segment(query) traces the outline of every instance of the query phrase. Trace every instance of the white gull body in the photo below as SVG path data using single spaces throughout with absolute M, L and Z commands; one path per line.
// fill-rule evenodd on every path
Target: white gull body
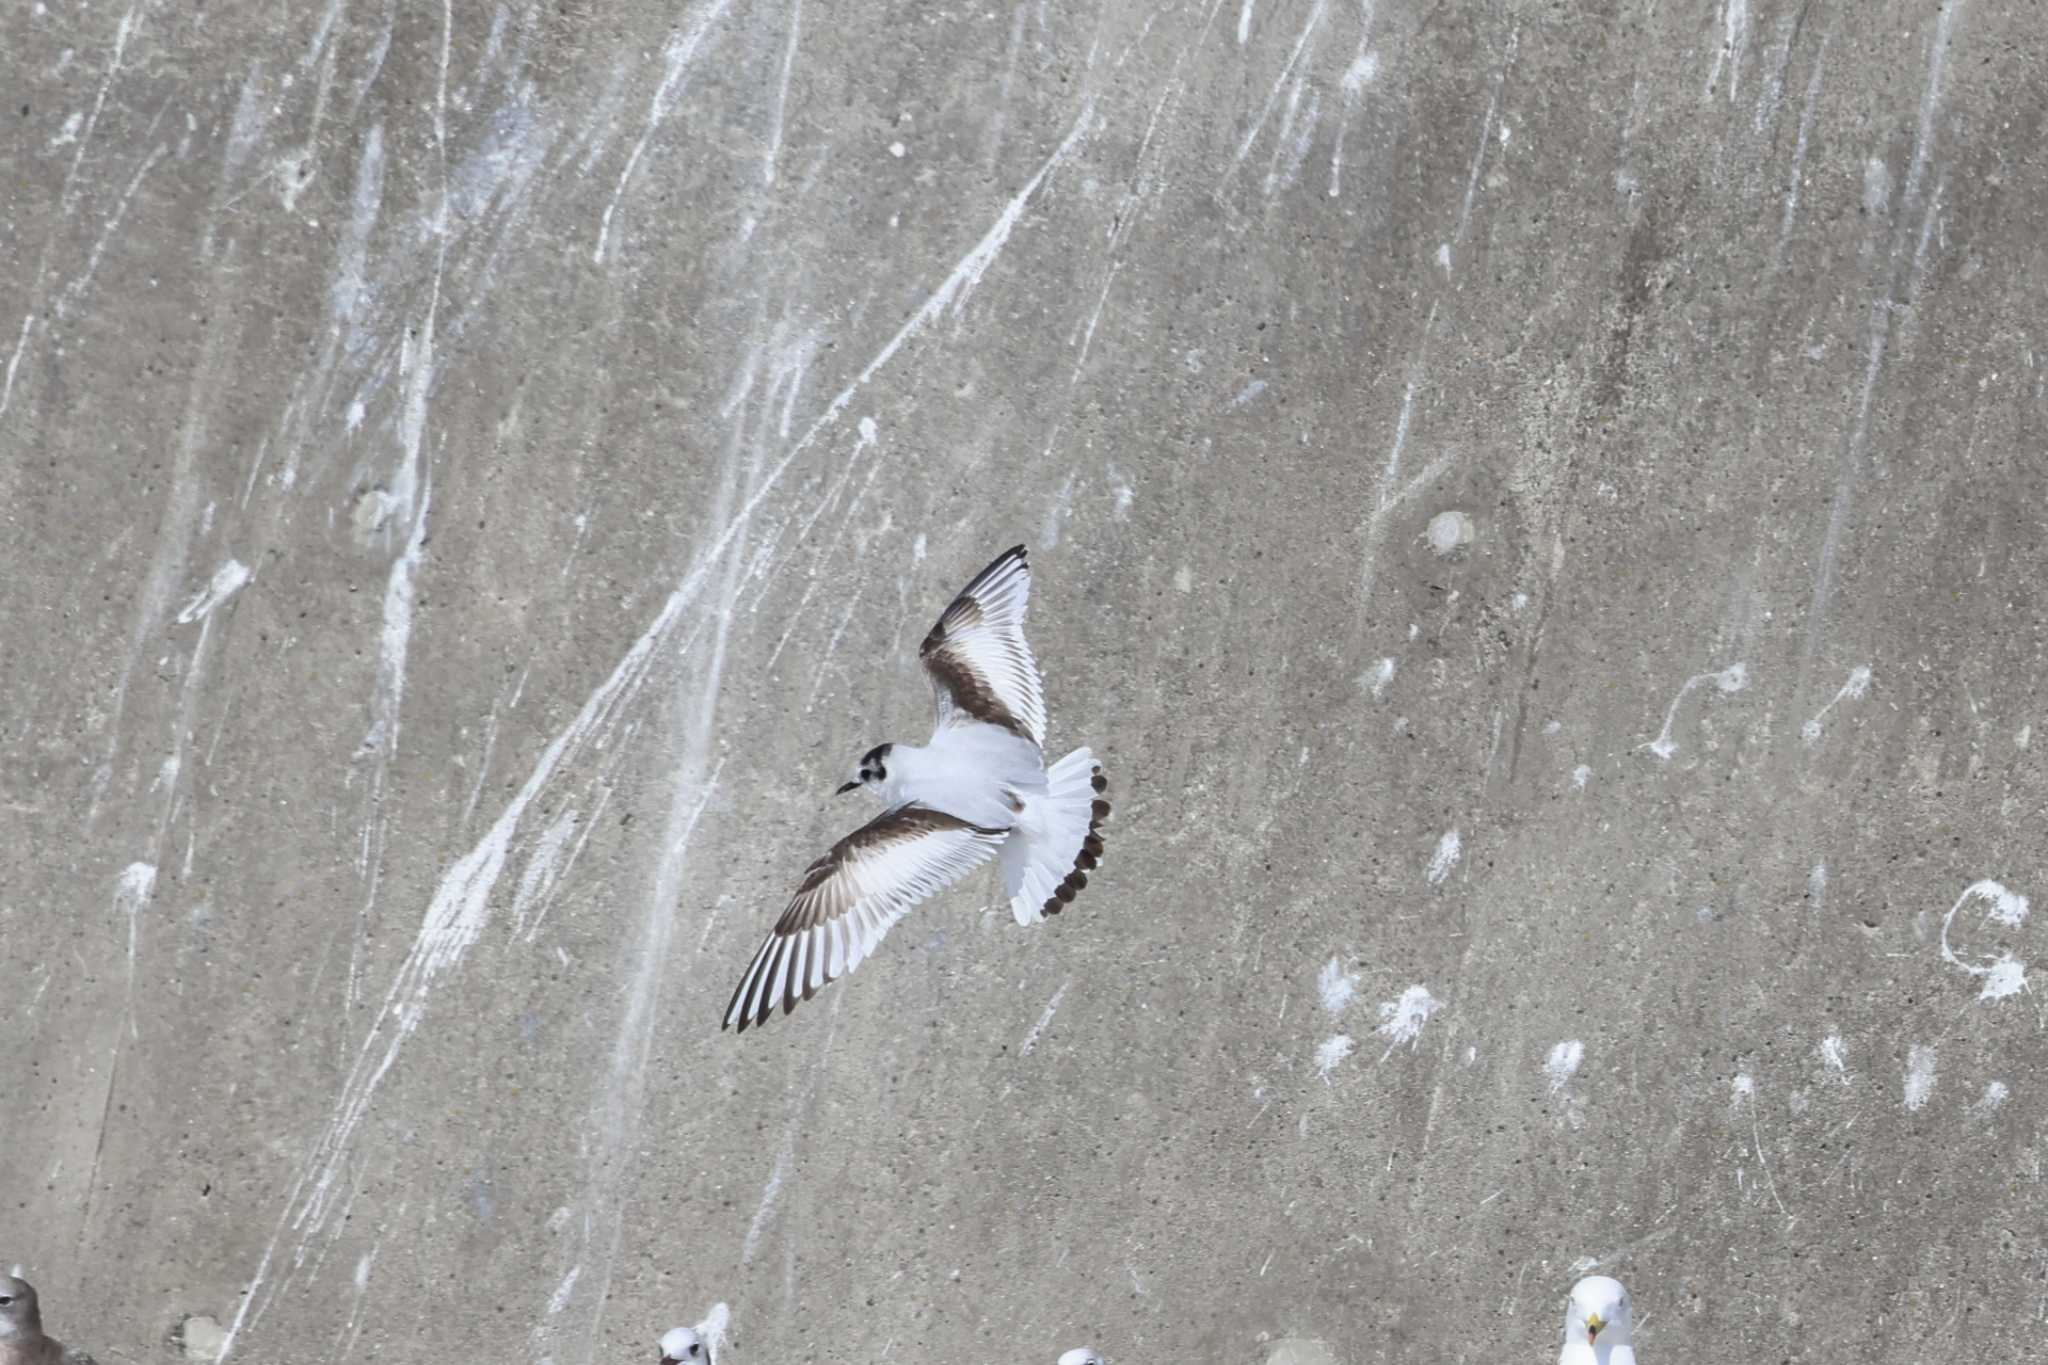
M 922 643 L 918 654 L 932 685 L 936 725 L 925 745 L 883 744 L 866 751 L 840 793 L 866 789 L 886 802 L 884 813 L 843 838 L 809 867 L 788 906 L 754 956 L 730 1001 L 721 1027 L 743 1031 L 789 1011 L 872 954 L 888 930 L 915 906 L 992 858 L 997 858 L 1012 915 L 1021 926 L 1060 912 L 1083 889 L 1103 850 L 1101 827 L 1109 812 L 1102 769 L 1085 746 L 1047 766 L 1044 759 L 1046 715 L 1040 676 L 1023 634 L 1030 580 L 1024 548 L 1019 546 L 996 558 L 955 597 Z

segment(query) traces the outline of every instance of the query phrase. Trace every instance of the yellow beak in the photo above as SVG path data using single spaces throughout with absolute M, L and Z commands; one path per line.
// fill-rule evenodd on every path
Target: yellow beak
M 1599 1332 L 1606 1324 L 1597 1313 L 1590 1313 L 1587 1318 L 1587 1326 L 1589 1341 L 1596 1339 Z

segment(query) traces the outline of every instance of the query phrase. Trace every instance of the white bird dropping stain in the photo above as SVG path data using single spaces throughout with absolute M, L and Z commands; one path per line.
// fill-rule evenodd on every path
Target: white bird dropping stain
M 1747 1073 L 1740 1073 L 1731 1082 L 1731 1104 L 1738 1105 L 1745 1100 L 1754 1099 L 1756 1089 L 1754 1079 Z
M 559 1315 L 570 1303 L 576 1283 L 580 1277 L 581 1267 L 580 1263 L 570 1269 L 559 1284 L 550 1299 L 546 1311 L 549 1316 Z
M 1984 879 L 1967 886 L 1943 919 L 1939 944 L 1942 961 L 1984 981 L 1979 996 L 1979 1002 L 1993 1002 L 2007 998 L 2027 988 L 2025 963 L 2009 952 L 2001 952 L 1998 957 L 1979 963 L 1968 962 L 1954 953 L 1949 942 L 1950 927 L 1958 912 L 1971 900 L 1983 900 L 1987 905 L 1986 917 L 2010 929 L 2019 929 L 2030 914 L 2028 898 L 2010 890 L 1996 880 Z
M 1883 159 L 1872 156 L 1865 161 L 1863 199 L 1866 211 L 1873 216 L 1880 216 L 1884 214 L 1890 203 L 1892 183 L 1890 171 Z
M 1425 986 L 1417 984 L 1407 988 L 1398 1000 L 1383 1002 L 1379 1005 L 1379 1023 L 1376 1030 L 1379 1035 L 1390 1040 L 1381 1060 L 1386 1060 L 1399 1045 L 1406 1044 L 1415 1047 L 1423 1027 L 1429 1017 L 1443 1007 L 1443 1002 L 1432 996 Z
M 179 624 L 190 624 L 202 620 L 246 585 L 253 576 L 248 566 L 232 558 L 224 562 L 216 571 L 206 588 L 197 594 L 176 614 L 175 621 Z
M 1572 788 L 1576 791 L 1584 791 L 1593 773 L 1590 766 L 1582 764 L 1574 768 L 1571 775 Z
M 1914 1045 L 1909 1048 L 1907 1067 L 1903 1088 L 1904 1106 L 1910 1111 L 1917 1111 L 1924 1107 L 1931 1097 L 1936 1084 L 1937 1051 L 1933 1046 Z
M 1719 671 L 1695 675 L 1687 679 L 1669 706 L 1662 728 L 1658 736 L 1644 746 L 1660 759 L 1668 761 L 1678 750 L 1678 746 L 1671 738 L 1671 731 L 1679 708 L 1685 698 L 1694 688 L 1703 683 L 1712 682 L 1720 692 L 1729 694 L 1743 690 L 1748 682 L 1746 664 L 1738 661 Z
M 1993 1080 L 1987 1084 L 1982 1096 L 1972 1110 L 1977 1116 L 1987 1118 L 1993 1115 L 2006 1101 L 2010 1095 L 2009 1087 L 2003 1081 Z
M 138 916 L 153 895 L 158 870 L 154 864 L 138 861 L 127 866 L 117 878 L 113 907 L 126 917 L 128 925 L 128 958 L 131 986 L 138 943 Z
M 1550 1094 L 1559 1094 L 1573 1078 L 1583 1062 L 1584 1044 L 1581 1040 L 1572 1039 L 1559 1042 L 1550 1051 L 1543 1065 L 1543 1071 L 1549 1083 Z
M 1333 1016 L 1341 1014 L 1355 1000 L 1358 977 L 1354 974 L 1344 971 L 1339 960 L 1334 956 L 1322 968 L 1318 977 L 1318 993 L 1322 1008 Z
M 1724 38 L 1703 93 L 1708 95 L 1712 94 L 1725 66 L 1733 61 L 1728 90 L 1729 101 L 1733 103 L 1740 81 L 1740 70 L 1749 31 L 1749 16 L 1747 0 L 1724 0 L 1723 11 Z
M 1037 1022 L 1026 1035 L 1020 1047 L 1020 1056 L 1029 1056 L 1035 1048 L 1044 1030 L 1051 1022 L 1071 981 L 1070 980 L 1061 984 L 1049 1001 Z
M 1316 1049 L 1315 1060 L 1318 1076 L 1327 1084 L 1331 1084 L 1330 1077 L 1334 1069 L 1355 1050 L 1355 1043 L 1349 1035 L 1337 1034 L 1325 1039 Z
M 1374 667 L 1369 677 L 1368 686 L 1374 701 L 1382 701 L 1396 673 L 1397 661 L 1392 657 L 1383 657 Z
M 1843 1039 L 1837 1034 L 1831 1034 L 1823 1039 L 1819 1048 L 1820 1055 L 1825 1066 L 1847 1085 L 1849 1079 L 1846 1070 L 1846 1046 Z
M 1828 870 L 1824 862 L 1817 862 L 1810 871 L 1808 879 L 1808 897 L 1816 910 L 1823 907 L 1829 879 Z
M 1854 668 L 1837 694 L 1801 727 L 1802 740 L 1810 746 L 1821 738 L 1825 719 L 1829 712 L 1845 700 L 1859 700 L 1867 694 L 1872 678 L 1872 669 L 1867 665 Z
M 1449 556 L 1471 542 L 1475 537 L 1475 529 L 1471 518 L 1462 511 L 1453 509 L 1441 512 L 1432 518 L 1426 527 L 1426 538 L 1431 549 L 1440 556 Z
M 1462 847 L 1460 831 L 1453 829 L 1445 833 L 1440 839 L 1425 870 L 1426 881 L 1432 885 L 1439 885 L 1445 881 L 1462 857 Z

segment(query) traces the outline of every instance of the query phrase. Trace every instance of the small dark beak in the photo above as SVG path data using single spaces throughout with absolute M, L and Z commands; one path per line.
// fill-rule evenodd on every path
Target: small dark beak
M 835 795 L 845 794 L 858 789 L 861 784 L 857 781 L 850 781 L 843 784 L 836 789 Z

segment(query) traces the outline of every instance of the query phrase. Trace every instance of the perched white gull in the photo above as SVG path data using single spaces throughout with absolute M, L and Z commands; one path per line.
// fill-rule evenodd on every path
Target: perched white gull
M 1633 1348 L 1631 1305 L 1626 1289 L 1616 1280 L 1602 1275 L 1583 1278 L 1571 1290 L 1565 1317 L 1565 1337 L 1558 1365 L 1638 1365 Z
M 1083 1346 L 1066 1351 L 1059 1358 L 1058 1365 L 1105 1365 L 1103 1358 L 1091 1347 Z
M 1043 753 L 1046 719 L 1040 676 L 1023 634 L 1030 582 L 1025 550 L 1019 545 L 991 562 L 948 606 L 919 649 L 935 695 L 936 726 L 927 745 L 881 744 L 863 755 L 841 793 L 867 787 L 888 803 L 885 812 L 841 840 L 808 868 L 791 902 L 746 970 L 728 1006 L 722 1028 L 765 1024 L 779 1003 L 785 1013 L 858 965 L 909 910 L 998 853 L 1006 896 L 1020 926 L 1057 913 L 1084 887 L 1103 850 L 1100 826 L 1109 814 L 1102 769 L 1086 746 L 1046 768 Z
M 60 1342 L 46 1335 L 42 1329 L 37 1293 L 29 1283 L 17 1275 L 0 1276 L 0 1365 L 94 1365 L 92 1357 L 80 1351 L 65 1348 Z
M 664 1333 L 659 1342 L 660 1365 L 714 1365 L 718 1348 L 723 1345 L 730 1320 L 730 1314 L 726 1303 L 716 1303 L 704 1319 L 692 1327 L 674 1327 Z

